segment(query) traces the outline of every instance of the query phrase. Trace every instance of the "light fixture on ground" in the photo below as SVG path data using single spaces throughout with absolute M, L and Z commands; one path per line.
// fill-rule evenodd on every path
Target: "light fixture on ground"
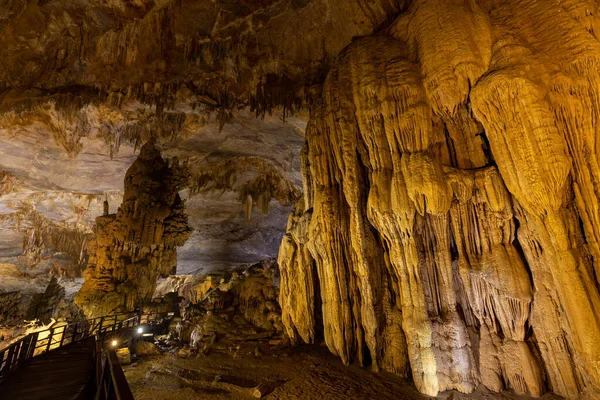
M 111 343 L 112 348 L 113 347 L 117 347 L 118 343 L 118 342 L 117 340 L 113 340 Z
M 137 329 L 137 333 L 140 334 L 142 334 L 144 331 L 143 327 L 138 327 Z

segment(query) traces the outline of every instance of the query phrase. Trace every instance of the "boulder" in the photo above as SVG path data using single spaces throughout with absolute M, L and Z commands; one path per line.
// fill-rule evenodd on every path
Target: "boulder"
M 118 349 L 116 352 L 118 360 L 121 365 L 127 365 L 131 364 L 131 354 L 129 348 L 121 348 L 123 349 Z
M 153 343 L 144 341 L 139 341 L 134 346 L 134 353 L 140 357 L 161 355 L 161 353 L 157 346 Z

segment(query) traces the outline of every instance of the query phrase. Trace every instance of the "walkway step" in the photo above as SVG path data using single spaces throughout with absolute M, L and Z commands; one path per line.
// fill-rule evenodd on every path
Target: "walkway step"
M 31 359 L 17 370 L 11 373 L 9 379 L 0 387 L 0 400 L 83 400 L 88 398 L 86 391 L 93 371 L 95 341 L 92 337 L 81 342 L 64 346 L 59 350 L 51 351 Z

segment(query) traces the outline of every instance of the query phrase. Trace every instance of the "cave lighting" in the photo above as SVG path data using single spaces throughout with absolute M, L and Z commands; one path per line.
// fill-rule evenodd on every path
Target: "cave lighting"
M 137 333 L 139 334 L 143 334 L 144 330 L 143 327 L 138 327 L 137 329 Z
M 117 347 L 118 343 L 118 342 L 117 340 L 113 340 L 111 343 L 112 348 L 113 347 Z

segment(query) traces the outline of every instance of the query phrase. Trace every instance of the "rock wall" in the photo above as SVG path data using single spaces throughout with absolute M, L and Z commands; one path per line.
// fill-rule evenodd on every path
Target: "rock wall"
M 223 276 L 180 276 L 170 277 L 160 284 L 155 296 L 164 295 L 166 291 L 172 290 L 171 294 L 178 294 L 182 320 L 171 322 L 175 327 L 173 334 L 181 341 L 198 350 L 205 352 L 216 342 L 222 344 L 258 340 L 275 340 L 279 343 L 282 335 L 281 310 L 277 301 L 279 292 L 274 283 L 274 277 L 276 264 L 273 258 L 257 264 L 242 266 Z M 163 296 L 163 303 L 168 296 Z
M 5 325 L 9 322 L 14 321 L 19 315 L 19 304 L 21 300 L 21 292 L 16 291 L 14 292 L 0 293 L 0 309 L 2 312 L 0 315 L 0 324 Z
M 65 288 L 60 284 L 54 275 L 50 281 L 44 292 L 34 296 L 26 316 L 26 321 L 36 321 L 45 325 L 58 320 L 65 321 L 76 321 L 84 319 L 80 309 L 73 303 L 72 298 L 67 298 Z
M 419 391 L 432 396 L 448 388 L 471 393 L 480 383 L 495 391 L 508 390 L 538 396 L 549 390 L 571 399 L 600 385 L 600 269 L 598 240 L 600 233 L 599 133 L 596 121 L 600 118 L 600 75 L 599 10 L 592 1 L 417 0 L 379 36 L 359 38 L 341 53 L 312 107 L 303 156 L 304 197 L 297 204 L 280 249 L 282 320 L 292 341 L 314 342 L 322 334 L 329 349 L 346 363 L 357 362 L 412 378 Z
M 153 143 L 149 142 L 143 146 L 137 159 L 128 170 L 125 179 L 125 188 L 123 202 L 117 213 L 98 217 L 96 221 L 96 239 L 90 243 L 90 260 L 84 273 L 85 283 L 74 299 L 88 317 L 107 315 L 119 311 L 130 311 L 145 302 L 151 300 L 158 278 L 174 273 L 177 265 L 176 248 L 184 244 L 191 232 L 184 209 L 184 203 L 177 192 L 187 183 L 188 177 L 184 169 L 176 162 L 169 164 L 163 159 Z

